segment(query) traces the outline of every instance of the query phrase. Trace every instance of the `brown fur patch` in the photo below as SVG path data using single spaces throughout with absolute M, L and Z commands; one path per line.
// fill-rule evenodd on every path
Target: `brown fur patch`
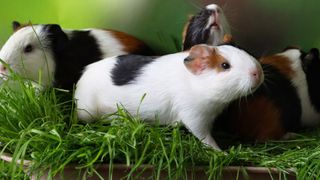
M 222 68 L 221 64 L 227 62 L 224 58 L 224 57 L 219 54 L 218 54 L 217 50 L 214 50 L 214 53 L 210 56 L 209 57 L 209 61 L 208 66 L 213 69 L 214 69 L 218 72 L 221 72 L 226 70 Z
M 232 43 L 233 39 L 231 34 L 225 34 L 223 38 L 223 42 L 226 43 Z
M 295 71 L 291 68 L 291 62 L 287 57 L 280 55 L 270 55 L 272 56 L 268 56 L 260 58 L 260 63 L 270 65 L 276 68 L 283 74 L 287 77 L 291 78 L 295 75 Z
M 147 45 L 145 43 L 138 39 L 134 37 L 123 32 L 112 30 L 105 30 L 111 33 L 115 38 L 119 40 L 124 47 L 124 49 L 123 50 L 129 53 L 133 53 L 132 54 L 139 52 L 143 49 L 147 49 Z
M 184 44 L 187 32 L 188 27 L 190 23 L 191 18 L 192 20 L 193 15 L 189 15 L 189 17 L 187 23 L 185 23 L 182 33 L 182 44 Z
M 193 60 L 187 63 L 187 67 L 192 70 L 196 75 L 204 69 L 207 68 L 215 69 L 218 72 L 224 71 L 224 70 L 221 66 L 222 63 L 227 62 L 218 52 L 217 49 L 214 48 L 210 46 L 204 45 L 194 45 L 189 52 L 189 54 L 188 58 Z
M 230 119 L 231 131 L 235 134 L 246 140 L 255 140 L 261 142 L 271 139 L 277 139 L 281 138 L 285 135 L 286 131 L 281 125 L 280 112 L 272 102 L 265 97 L 262 96 L 258 97 L 249 97 L 248 101 L 244 100 L 239 105 L 239 101 L 231 105 Z

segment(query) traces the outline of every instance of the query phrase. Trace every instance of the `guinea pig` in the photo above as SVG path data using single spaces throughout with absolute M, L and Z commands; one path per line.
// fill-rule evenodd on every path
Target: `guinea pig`
M 73 86 L 78 80 L 84 67 L 89 64 L 102 59 L 108 57 L 126 54 L 141 54 L 148 55 L 152 53 L 148 47 L 141 41 L 132 36 L 119 31 L 96 29 L 74 30 L 67 30 L 63 29 L 57 24 L 22 25 L 17 22 L 13 22 L 13 26 L 14 32 L 1 49 L 0 53 L 0 57 L 15 73 L 19 74 L 23 77 L 37 82 L 40 81 L 42 85 L 48 86 L 53 86 L 65 89 L 73 89 Z M 0 68 L 0 72 L 3 76 L 9 73 L 8 67 L 1 63 Z
M 225 34 L 231 35 L 230 28 L 229 24 L 223 11 L 218 5 L 214 4 L 208 5 L 196 15 L 190 17 L 189 21 L 186 25 L 183 32 L 183 50 L 188 50 L 193 46 L 199 44 L 217 45 L 222 44 L 229 40 L 224 39 L 229 37 Z
M 157 57 L 152 57 L 137 55 L 125 55 L 105 59 L 87 66 L 76 86 L 75 95 L 77 107 L 77 112 L 79 119 L 88 122 L 93 121 L 105 114 L 113 113 L 117 111 L 117 105 L 121 104 L 131 115 L 136 115 L 139 108 L 139 118 L 151 122 L 158 121 L 162 124 L 170 124 L 176 122 L 182 122 L 197 138 L 216 149 L 220 149 L 210 134 L 211 126 L 215 116 L 220 113 L 227 104 L 233 100 L 252 92 L 260 85 L 263 80 L 262 69 L 258 62 L 252 56 L 237 48 L 230 46 L 216 46 L 198 45 L 193 47 L 189 51 Z
M 260 58 L 265 76 L 265 81 L 253 94 L 235 101 L 217 118 L 215 128 L 219 130 L 228 132 L 237 136 L 240 140 L 261 142 L 272 139 L 279 139 L 286 136 L 288 132 L 296 132 L 305 127 L 313 127 L 320 123 L 320 86 L 318 78 L 320 75 L 320 62 L 318 49 L 312 49 L 307 54 L 297 49 L 288 49 L 281 53 Z

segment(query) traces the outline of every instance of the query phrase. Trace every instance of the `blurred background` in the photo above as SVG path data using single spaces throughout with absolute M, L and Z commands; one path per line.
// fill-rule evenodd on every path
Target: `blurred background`
M 244 47 L 257 56 L 268 54 L 280 51 L 289 45 L 296 45 L 301 47 L 306 50 L 312 47 L 320 47 L 320 23 L 318 19 L 320 15 L 320 0 L 267 0 L 159 0 L 47 0 L 3 0 L 0 9 L 0 46 L 6 41 L 12 32 L 11 21 L 16 20 L 23 23 L 31 21 L 33 23 L 57 23 L 66 28 L 87 28 L 91 27 L 115 29 L 126 32 L 135 36 L 144 41 L 154 49 L 157 53 L 172 53 L 180 50 L 182 29 L 190 14 L 195 14 L 200 8 L 212 3 L 217 3 L 223 8 L 232 28 L 232 32 L 237 43 Z

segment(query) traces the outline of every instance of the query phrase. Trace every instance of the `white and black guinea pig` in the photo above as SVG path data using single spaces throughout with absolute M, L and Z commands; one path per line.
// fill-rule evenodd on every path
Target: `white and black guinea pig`
M 288 49 L 281 53 L 264 57 L 260 59 L 265 75 L 265 81 L 253 94 L 243 98 L 234 102 L 217 118 L 215 128 L 236 135 L 242 140 L 262 142 L 271 139 L 278 139 L 284 137 L 289 132 L 295 132 L 305 127 L 314 127 L 320 124 L 320 85 L 319 81 L 320 73 L 320 62 L 318 49 L 312 49 L 307 54 L 297 49 Z
M 141 41 L 127 34 L 112 30 L 93 29 L 79 30 L 65 30 L 56 24 L 22 25 L 17 22 L 13 22 L 14 33 L 3 46 L 0 52 L 0 58 L 15 72 L 28 79 L 38 82 L 41 73 L 41 84 L 46 85 L 53 85 L 60 88 L 71 89 L 78 80 L 84 67 L 89 64 L 104 58 L 124 54 L 141 54 L 148 55 L 152 53 L 148 47 Z M 0 72 L 3 76 L 8 74 L 8 68 L 2 64 L 0 66 Z
M 189 21 L 186 25 L 183 32 L 183 50 L 188 50 L 193 46 L 199 44 L 217 45 L 222 44 L 230 40 L 226 39 L 226 35 L 231 35 L 230 28 L 229 24 L 223 11 L 222 8 L 215 4 L 208 5 L 196 15 L 190 17 Z
M 231 101 L 252 92 L 260 85 L 263 80 L 262 71 L 261 67 L 255 58 L 240 49 L 230 46 L 216 46 L 198 45 L 193 47 L 188 51 L 155 58 L 151 57 L 136 55 L 126 55 L 105 59 L 87 66 L 76 87 L 75 95 L 78 116 L 81 120 L 89 122 L 95 120 L 103 115 L 113 113 L 117 111 L 117 105 L 121 105 L 134 116 L 139 108 L 139 117 L 144 120 L 153 122 L 159 120 L 161 124 L 169 124 L 175 122 L 181 122 L 198 138 L 215 149 L 219 149 L 215 141 L 210 134 L 211 127 L 214 119 L 224 108 Z M 141 98 L 145 96 L 141 103 Z

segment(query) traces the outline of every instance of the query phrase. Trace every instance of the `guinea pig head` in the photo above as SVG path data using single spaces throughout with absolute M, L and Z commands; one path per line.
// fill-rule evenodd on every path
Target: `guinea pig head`
M 201 44 L 192 47 L 189 52 L 189 56 L 184 61 L 186 67 L 191 73 L 198 77 L 199 81 L 216 93 L 217 96 L 223 101 L 229 102 L 241 96 L 243 96 L 253 92 L 260 86 L 264 79 L 261 66 L 256 59 L 244 51 L 234 47 L 226 45 L 222 46 L 210 46 Z
M 0 52 L 0 59 L 3 61 L 0 65 L 0 73 L 2 77 L 10 75 L 10 68 L 14 73 L 18 74 L 27 79 L 40 82 L 44 85 L 48 85 L 52 83 L 53 78 L 56 64 L 54 59 L 57 52 L 64 48 L 63 47 L 64 41 L 67 41 L 67 36 L 62 30 L 59 25 L 22 25 L 19 23 L 14 21 L 12 25 L 14 32 L 3 46 Z
M 224 43 L 224 34 L 230 34 L 230 29 L 229 24 L 221 7 L 215 4 L 211 4 L 207 6 L 196 15 L 191 17 L 185 27 L 183 33 L 183 50 L 189 49 L 194 45 L 199 44 L 218 45 Z

